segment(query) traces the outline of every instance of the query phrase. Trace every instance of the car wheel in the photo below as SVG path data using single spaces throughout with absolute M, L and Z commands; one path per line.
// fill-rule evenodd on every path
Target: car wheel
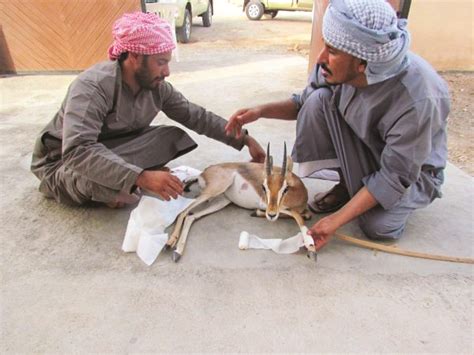
M 247 5 L 245 9 L 246 14 L 249 20 L 260 20 L 264 13 L 264 8 L 260 1 L 252 1 L 247 4 Z
M 275 11 L 270 11 L 269 15 L 270 14 L 272 19 L 276 17 L 278 13 L 278 10 L 273 10 Z
M 179 42 L 184 43 L 188 43 L 190 39 L 191 35 L 192 19 L 190 11 L 187 9 L 185 9 L 183 25 L 182 27 L 177 28 L 177 35 Z
M 202 15 L 202 20 L 204 28 L 205 27 L 210 27 L 212 23 L 212 4 L 213 3 L 209 2 L 208 8 L 206 12 Z

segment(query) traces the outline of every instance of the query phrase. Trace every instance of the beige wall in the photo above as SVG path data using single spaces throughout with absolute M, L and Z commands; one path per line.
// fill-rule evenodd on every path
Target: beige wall
M 413 0 L 409 16 L 409 30 L 412 36 L 412 50 L 426 59 L 438 70 L 474 70 L 474 0 Z
M 437 70 L 474 70 L 474 0 L 412 0 L 409 16 L 409 30 L 412 36 L 411 50 L 427 59 Z M 325 8 L 328 0 L 315 0 L 314 16 L 309 68 L 315 64 L 317 54 L 321 48 L 321 33 L 320 29 L 321 17 L 321 8 Z
M 330 0 L 314 0 L 313 5 L 313 17 L 312 30 L 310 50 L 308 68 L 308 72 L 310 72 L 317 60 L 317 56 L 318 56 L 323 47 L 322 32 L 322 18 Z

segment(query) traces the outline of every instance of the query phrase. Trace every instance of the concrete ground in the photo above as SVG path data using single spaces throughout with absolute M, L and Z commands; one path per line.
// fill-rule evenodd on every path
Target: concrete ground
M 280 220 L 274 223 L 250 217 L 248 211 L 231 206 L 194 224 L 184 256 L 178 264 L 171 262 L 171 253 L 164 253 L 149 268 L 135 254 L 122 253 L 121 244 L 132 207 L 120 210 L 64 207 L 44 198 L 37 192 L 38 181 L 28 170 L 30 155 L 36 135 L 55 113 L 74 75 L 42 75 L 0 78 L 0 178 L 3 196 L 0 200 L 1 272 L 1 328 L 0 349 L 1 353 L 46 352 L 68 353 L 105 352 L 121 353 L 140 352 L 323 352 L 473 353 L 473 266 L 416 259 L 365 250 L 334 240 L 320 253 L 318 264 L 313 264 L 303 252 L 287 256 L 260 250 L 240 251 L 237 246 L 240 231 L 245 230 L 266 237 L 289 237 L 298 231 L 292 220 Z M 173 63 L 170 81 L 192 101 L 226 117 L 240 107 L 284 98 L 305 86 L 306 60 L 296 54 L 251 53 L 221 51 L 210 54 L 192 47 L 180 46 L 180 63 Z M 471 177 L 449 164 L 443 198 L 413 215 L 398 246 L 402 248 L 437 254 L 472 257 L 473 182 Z M 239 152 L 195 134 L 199 149 L 174 162 L 170 166 L 188 165 L 201 169 L 212 163 L 249 159 L 246 151 Z M 295 123 L 261 120 L 249 126 L 250 132 L 263 144 L 270 140 L 276 162 L 280 163 L 284 141 L 293 146 Z M 311 194 L 326 189 L 329 184 L 316 180 L 305 180 Z M 341 229 L 345 233 L 364 238 L 356 224 L 352 223 Z M 156 123 L 170 122 L 160 114 Z M 307 224 L 315 223 L 319 217 L 314 217 Z

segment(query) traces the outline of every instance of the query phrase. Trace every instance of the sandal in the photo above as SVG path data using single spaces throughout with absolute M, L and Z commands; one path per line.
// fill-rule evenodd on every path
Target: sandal
M 333 212 L 339 209 L 349 201 L 350 197 L 348 192 L 345 186 L 341 184 L 337 184 L 332 188 L 329 191 L 315 194 L 313 201 L 308 203 L 308 207 L 312 212 L 316 214 Z

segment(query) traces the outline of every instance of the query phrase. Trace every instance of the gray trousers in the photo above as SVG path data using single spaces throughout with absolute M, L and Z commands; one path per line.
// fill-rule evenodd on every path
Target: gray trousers
M 79 174 L 67 167 L 61 156 L 61 141 L 54 138 L 43 135 L 36 142 L 31 169 L 34 174 L 41 180 L 39 190 L 46 196 L 64 204 L 73 205 L 82 205 L 92 201 L 107 203 L 114 202 L 121 191 L 112 189 L 89 180 L 86 176 Z M 156 169 L 162 167 L 170 161 L 196 148 L 197 144 L 182 129 L 172 126 L 154 126 L 122 137 L 103 140 L 99 141 L 127 162 L 143 169 Z
M 309 162 L 315 162 L 316 170 L 338 168 L 342 173 L 351 198 L 364 186 L 363 181 L 365 177 L 379 170 L 380 166 L 371 153 L 357 136 L 339 113 L 334 110 L 333 96 L 332 91 L 326 88 L 319 88 L 310 94 L 299 111 L 297 119 L 297 129 L 295 145 L 292 154 L 293 160 L 298 163 Z M 420 177 L 416 183 L 410 187 L 396 206 L 389 210 L 384 210 L 379 204 L 358 217 L 358 222 L 363 231 L 370 239 L 398 239 L 404 231 L 408 217 L 415 209 L 426 207 L 436 196 L 433 186 L 432 177 L 422 171 Z

